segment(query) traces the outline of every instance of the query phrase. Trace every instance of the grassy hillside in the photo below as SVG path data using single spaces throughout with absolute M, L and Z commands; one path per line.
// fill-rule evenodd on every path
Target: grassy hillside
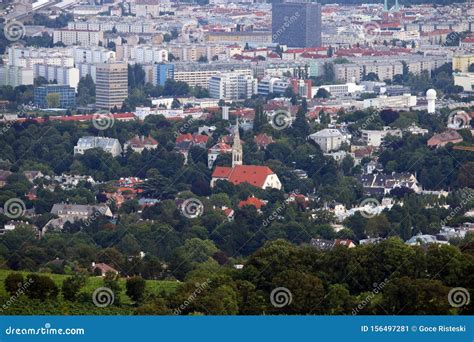
M 80 315 L 111 315 L 118 314 L 122 315 L 133 314 L 134 308 L 131 301 L 125 293 L 125 279 L 120 279 L 119 283 L 122 290 L 120 297 L 121 306 L 114 305 L 106 308 L 96 308 L 92 301 L 92 294 L 95 289 L 104 286 L 102 277 L 95 277 L 93 276 L 88 278 L 86 284 L 81 290 L 81 295 L 78 302 L 70 302 L 62 299 L 61 293 L 55 301 L 46 301 L 30 300 L 24 295 L 16 300 L 4 310 L 0 314 L 11 314 L 15 315 L 20 314 L 26 315 L 30 314 L 39 315 L 43 314 L 52 315 L 67 315 L 71 314 Z M 149 295 L 158 295 L 163 292 L 168 293 L 173 293 L 176 289 L 179 283 L 175 281 L 164 281 L 146 280 L 146 289 Z M 0 310 L 5 303 L 10 299 L 10 295 L 6 291 L 4 285 L 4 281 L 8 274 L 13 272 L 9 270 L 0 270 Z M 49 276 L 56 284 L 60 288 L 64 279 L 69 275 L 38 273 L 39 274 Z M 20 272 L 25 276 L 32 272 Z

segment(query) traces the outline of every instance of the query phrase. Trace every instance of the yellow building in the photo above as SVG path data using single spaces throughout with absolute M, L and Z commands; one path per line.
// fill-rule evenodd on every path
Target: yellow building
M 453 61 L 452 59 L 453 66 L 453 70 L 461 72 L 468 72 L 468 69 L 471 64 L 474 64 L 474 54 L 463 54 L 461 55 L 457 55 L 453 56 Z

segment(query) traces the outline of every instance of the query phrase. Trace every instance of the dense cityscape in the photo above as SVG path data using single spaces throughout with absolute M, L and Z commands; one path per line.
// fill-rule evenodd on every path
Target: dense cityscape
M 401 0 L 357 1 L 169 0 L 3 0 L 0 5 L 0 309 L 4 315 L 473 315 L 474 265 L 474 5 L 470 2 Z

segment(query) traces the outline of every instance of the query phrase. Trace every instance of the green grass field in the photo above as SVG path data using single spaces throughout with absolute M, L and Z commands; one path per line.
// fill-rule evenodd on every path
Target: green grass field
M 73 303 L 63 300 L 60 294 L 56 300 L 38 303 L 28 299 L 24 295 L 10 308 L 13 314 L 80 314 L 131 314 L 131 300 L 125 293 L 125 288 L 126 278 L 120 278 L 119 283 L 122 290 L 120 296 L 121 308 L 110 307 L 105 309 L 95 308 L 91 301 L 88 305 Z M 158 295 L 162 293 L 173 293 L 180 284 L 176 281 L 168 281 L 146 280 L 146 293 Z M 84 293 L 91 295 L 95 289 L 104 286 L 102 277 L 91 276 L 87 280 L 86 285 L 81 289 L 80 293 Z M 0 269 L 0 300 L 6 301 L 10 296 L 6 291 L 4 285 L 5 278 L 14 271 Z M 36 273 L 39 274 L 49 276 L 56 284 L 60 288 L 64 279 L 68 278 L 68 275 L 41 273 Z M 32 272 L 19 272 L 25 276 Z M 26 305 L 29 308 L 20 309 Z M 4 304 L 0 302 L 0 307 Z

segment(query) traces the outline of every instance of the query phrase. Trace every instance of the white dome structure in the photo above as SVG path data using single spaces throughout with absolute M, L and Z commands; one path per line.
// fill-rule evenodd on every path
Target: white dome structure
M 437 93 L 435 89 L 429 89 L 426 93 L 426 98 L 428 103 L 427 110 L 429 114 L 434 114 L 436 111 L 436 105 Z
M 428 99 L 436 99 L 437 97 L 437 93 L 435 89 L 429 89 L 426 93 L 427 100 Z

